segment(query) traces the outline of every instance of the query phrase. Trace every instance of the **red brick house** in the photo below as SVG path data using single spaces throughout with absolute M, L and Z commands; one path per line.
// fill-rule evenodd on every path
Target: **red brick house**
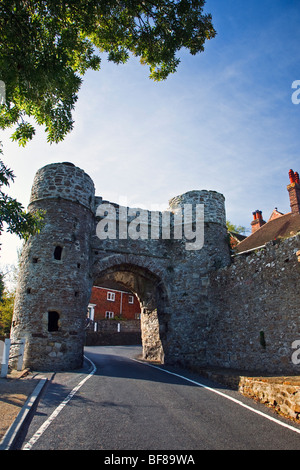
M 269 241 L 293 236 L 300 232 L 300 185 L 298 172 L 291 171 L 290 169 L 289 174 L 290 183 L 287 187 L 289 195 L 291 211 L 285 214 L 281 213 L 275 208 L 267 222 L 263 219 L 262 212 L 258 210 L 253 213 L 253 219 L 251 223 L 252 233 L 247 237 L 235 246 L 234 252 L 238 253 L 242 253 L 262 247 Z
M 88 308 L 88 317 L 91 321 L 96 322 L 105 319 L 118 319 L 135 320 L 140 319 L 141 310 L 139 301 L 133 293 L 122 286 L 114 283 L 109 283 L 102 287 L 98 286 L 93 286 L 90 300 Z

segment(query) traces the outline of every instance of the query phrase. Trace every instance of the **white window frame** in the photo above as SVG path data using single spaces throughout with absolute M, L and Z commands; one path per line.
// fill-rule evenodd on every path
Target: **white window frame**
M 109 292 L 111 291 L 107 292 L 107 300 L 111 301 L 115 301 L 115 293 L 113 292 Z
M 134 296 L 133 295 L 129 295 L 128 298 L 128 303 L 130 304 L 134 304 Z
M 108 311 L 105 312 L 105 317 L 106 319 L 110 319 L 114 318 L 114 312 Z
M 93 321 L 94 321 L 94 315 L 95 311 L 94 311 L 96 304 L 88 304 L 88 308 L 87 317 L 88 318 Z

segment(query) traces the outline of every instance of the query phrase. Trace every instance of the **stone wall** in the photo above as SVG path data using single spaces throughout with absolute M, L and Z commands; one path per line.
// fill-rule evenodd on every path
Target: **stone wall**
M 97 322 L 97 326 L 98 330 L 96 332 L 88 329 L 86 331 L 85 345 L 89 346 L 112 345 L 141 345 L 141 329 L 140 320 L 128 320 L 119 322 L 114 320 L 101 320 Z
M 211 274 L 210 279 L 210 295 L 212 308 L 207 326 L 207 363 L 213 366 L 220 366 L 264 373 L 300 375 L 300 365 L 294 363 L 292 356 L 295 351 L 292 346 L 295 340 L 300 340 L 300 293 L 299 289 L 300 273 L 300 265 L 297 254 L 300 247 L 300 234 L 288 239 L 269 242 L 266 247 L 255 252 L 234 257 L 232 264 Z
M 259 377 L 241 377 L 240 380 L 238 389 L 240 393 L 264 404 L 270 407 L 278 413 L 292 419 L 299 421 L 300 417 L 300 377 L 277 377 L 271 378 Z
M 242 371 L 234 369 L 225 369 L 221 367 L 207 367 L 196 369 L 196 372 L 203 376 L 208 378 L 213 381 L 224 385 L 229 388 L 237 391 L 246 396 L 271 408 L 272 410 L 281 415 L 299 422 L 300 418 L 300 376 L 259 376 L 258 374 L 254 376 L 243 375 Z
M 167 210 L 163 213 L 123 207 L 103 200 L 94 194 L 94 184 L 90 177 L 82 170 L 67 162 L 47 165 L 38 171 L 33 182 L 29 207 L 30 211 L 45 210 L 45 225 L 39 234 L 29 238 L 23 248 L 11 335 L 13 341 L 25 336 L 27 340 L 23 364 L 36 370 L 47 369 L 54 370 L 80 367 L 83 359 L 84 327 L 92 285 L 101 285 L 102 281 L 111 280 L 123 285 L 136 294 L 141 305 L 141 330 L 144 358 L 186 365 L 206 363 L 206 343 L 207 325 L 210 309 L 208 277 L 212 269 L 224 267 L 230 262 L 229 249 L 226 236 L 224 196 L 214 191 L 199 190 L 185 193 L 172 199 Z
M 97 230 L 102 220 L 109 222 L 112 218 L 100 216 L 101 211 L 96 209 L 96 219 L 92 239 L 92 250 L 94 254 L 93 275 L 94 279 L 110 279 L 124 285 L 137 295 L 142 307 L 141 323 L 142 327 L 143 353 L 145 358 L 152 360 L 161 360 L 167 363 L 178 363 L 185 365 L 205 363 L 206 326 L 210 302 L 208 298 L 208 275 L 211 270 L 225 266 L 230 262 L 229 249 L 226 236 L 224 196 L 214 191 L 199 190 L 201 191 L 191 191 L 169 200 L 170 230 L 170 238 L 162 238 L 163 219 L 166 214 L 156 213 L 160 222 L 157 239 L 150 237 L 150 232 L 144 232 L 145 238 L 100 239 Z M 187 240 L 184 236 L 185 232 L 182 215 L 187 205 L 197 206 L 204 205 L 203 230 L 203 248 L 187 250 Z M 106 204 L 110 208 L 112 203 L 96 197 L 96 207 Z M 119 228 L 120 208 L 116 205 L 117 233 Z M 151 221 L 153 213 L 146 210 L 145 222 Z M 195 232 L 195 211 L 191 217 L 191 226 Z M 201 230 L 198 230 L 198 242 L 201 237 Z M 133 220 L 128 218 L 129 225 Z M 173 236 L 176 231 L 179 237 Z
M 92 286 L 106 280 L 112 280 L 126 287 L 137 295 L 141 306 L 141 332 L 144 358 L 191 367 L 217 366 L 266 373 L 299 374 L 299 364 L 292 360 L 294 342 L 300 339 L 300 296 L 299 292 L 300 270 L 299 255 L 300 235 L 285 240 L 268 243 L 266 247 L 250 254 L 235 256 L 231 261 L 225 220 L 224 196 L 214 191 L 191 191 L 171 199 L 168 209 L 165 213 L 122 208 L 116 204 L 106 202 L 111 218 L 107 217 L 103 199 L 95 196 L 93 181 L 84 171 L 67 162 L 48 165 L 37 172 L 32 189 L 29 210 L 46 210 L 45 225 L 39 234 L 29 238 L 23 248 L 11 335 L 13 341 L 23 337 L 27 340 L 24 361 L 25 367 L 54 370 L 81 367 L 83 356 L 85 319 Z M 104 227 L 114 228 L 115 222 L 118 233 L 115 238 L 106 237 Z M 188 205 L 194 206 L 186 224 L 184 208 Z M 204 224 L 197 225 L 195 215 L 198 208 Z M 201 247 L 197 249 L 192 245 L 197 241 Z M 157 226 L 150 224 L 156 219 Z M 128 215 L 124 223 L 124 213 Z

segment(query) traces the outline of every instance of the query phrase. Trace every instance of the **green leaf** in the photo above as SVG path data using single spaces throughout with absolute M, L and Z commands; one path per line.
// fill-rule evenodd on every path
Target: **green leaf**
M 24 147 L 28 141 L 32 139 L 32 138 L 35 133 L 35 129 L 31 124 L 27 123 L 23 123 L 19 124 L 15 132 L 12 134 L 11 139 L 14 141 L 18 141 L 19 145 Z
M 156 81 L 164 80 L 171 74 L 175 73 L 179 64 L 177 54 L 182 48 L 187 49 L 193 55 L 203 51 L 205 42 L 216 35 L 210 15 L 203 13 L 205 0 L 161 0 L 157 1 L 113 0 L 106 2 L 94 0 L 72 0 L 72 2 L 59 2 L 52 0 L 1 0 L 0 5 L 0 24 L 1 36 L 0 59 L 0 79 L 6 84 L 6 103 L 0 107 L 0 129 L 17 126 L 11 138 L 23 147 L 36 134 L 33 125 L 23 121 L 28 116 L 32 116 L 38 125 L 45 126 L 48 142 L 59 142 L 73 129 L 72 115 L 84 74 L 90 69 L 99 71 L 101 59 L 99 54 L 103 52 L 107 53 L 108 60 L 118 64 L 127 62 L 132 54 L 140 59 L 142 64 L 148 64 L 150 78 Z

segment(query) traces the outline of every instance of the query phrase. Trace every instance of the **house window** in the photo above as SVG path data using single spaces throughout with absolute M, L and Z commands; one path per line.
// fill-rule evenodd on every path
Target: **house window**
M 107 292 L 107 300 L 111 301 L 115 301 L 115 293 L 113 292 Z
M 128 303 L 131 304 L 135 303 L 134 302 L 134 298 L 133 295 L 129 295 L 128 299 Z
M 59 327 L 58 323 L 59 319 L 59 313 L 55 311 L 49 311 L 48 314 L 48 330 L 49 332 L 58 331 Z
M 88 305 L 87 318 L 89 319 L 93 321 L 94 321 L 94 317 L 95 309 L 94 311 L 96 304 L 90 304 Z
M 110 319 L 114 318 L 114 312 L 108 311 L 106 311 L 105 316 L 106 319 Z

